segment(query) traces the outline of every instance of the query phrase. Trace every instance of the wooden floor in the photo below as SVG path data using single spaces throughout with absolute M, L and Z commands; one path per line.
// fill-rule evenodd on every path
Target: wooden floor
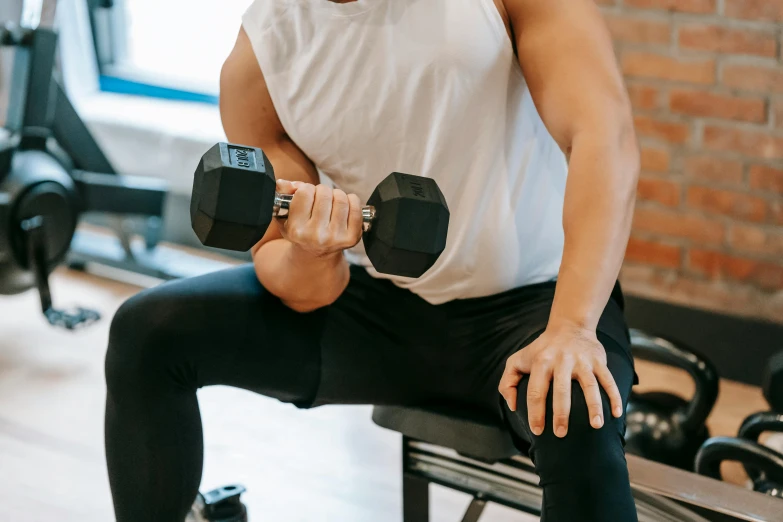
M 50 328 L 38 312 L 35 293 L 11 297 L 0 297 L 0 522 L 105 522 L 113 520 L 103 453 L 103 418 L 104 386 L 102 368 L 110 318 L 120 303 L 139 288 L 62 270 L 53 277 L 53 292 L 58 305 L 82 305 L 100 309 L 106 318 L 91 329 L 70 333 Z M 249 488 L 246 498 L 252 521 L 292 522 L 296 521 L 385 522 L 400 521 L 399 435 L 372 425 L 369 407 L 327 407 L 305 412 L 244 391 L 218 387 L 199 392 L 205 429 L 206 456 L 203 489 L 238 481 Z M 714 434 L 734 435 L 744 416 L 766 406 L 758 389 L 727 381 L 722 383 L 720 400 L 709 422 Z M 457 522 L 469 500 L 466 496 L 437 487 L 433 491 L 433 522 Z M 691 391 L 687 376 L 641 362 L 638 371 L 647 388 Z M 498 506 L 489 506 L 483 521 L 520 522 L 535 519 Z M 729 470 L 733 481 L 744 480 L 736 465 Z

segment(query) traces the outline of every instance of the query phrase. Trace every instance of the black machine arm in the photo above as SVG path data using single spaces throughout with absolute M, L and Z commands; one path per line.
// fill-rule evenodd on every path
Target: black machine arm
M 85 211 L 92 211 L 162 217 L 167 191 L 167 184 L 162 180 L 144 177 L 88 172 L 76 170 L 71 173 L 76 182 Z

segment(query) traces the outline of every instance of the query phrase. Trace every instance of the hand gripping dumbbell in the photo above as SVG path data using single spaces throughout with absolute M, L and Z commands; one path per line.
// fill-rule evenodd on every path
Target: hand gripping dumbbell
M 193 230 L 204 245 L 228 250 L 247 251 L 261 239 L 274 218 L 286 218 L 292 196 L 275 193 L 276 182 L 272 165 L 261 149 L 220 142 L 207 151 L 202 158 L 195 173 L 190 212 Z M 363 209 L 363 241 L 368 258 L 378 272 L 408 277 L 420 277 L 433 265 L 445 248 L 449 217 L 449 211 L 443 195 L 435 181 L 429 178 L 394 172 L 379 184 Z

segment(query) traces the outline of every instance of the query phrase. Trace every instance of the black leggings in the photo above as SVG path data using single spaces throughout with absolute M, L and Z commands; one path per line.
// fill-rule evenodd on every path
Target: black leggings
M 362 268 L 352 267 L 349 287 L 333 305 L 308 314 L 294 313 L 260 285 L 250 265 L 197 278 L 172 282 L 138 294 L 120 308 L 112 324 L 107 358 L 106 453 L 117 522 L 182 522 L 196 496 L 201 477 L 203 450 L 201 423 L 196 390 L 208 385 L 228 385 L 249 390 L 305 408 L 326 404 L 382 404 L 458 409 L 498 422 L 506 422 L 533 459 L 544 490 L 544 521 L 549 522 L 599 521 L 636 522 L 623 448 L 624 419 L 613 419 L 604 393 L 605 425 L 597 431 L 590 426 L 584 397 L 577 383 L 573 387 L 572 409 L 568 435 L 562 440 L 552 435 L 551 392 L 545 433 L 536 438 L 530 435 L 523 399 L 516 414 L 509 411 L 496 391 L 507 357 L 536 338 L 546 326 L 554 292 L 554 283 L 531 285 L 488 297 L 432 305 L 387 281 L 373 279 Z M 599 338 L 607 351 L 608 365 L 626 401 L 635 377 L 617 288 L 617 298 L 609 301 L 599 324 Z M 526 378 L 520 386 L 520 397 L 525 398 Z

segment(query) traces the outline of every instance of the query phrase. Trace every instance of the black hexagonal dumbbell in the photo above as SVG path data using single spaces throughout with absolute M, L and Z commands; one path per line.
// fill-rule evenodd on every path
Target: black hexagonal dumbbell
M 219 143 L 204 154 L 195 173 L 191 209 L 192 226 L 201 242 L 207 246 L 238 251 L 247 251 L 261 239 L 273 219 L 286 217 L 292 196 L 275 193 L 274 169 L 261 149 L 223 143 Z M 445 248 L 449 217 L 449 211 L 443 195 L 433 179 L 395 172 L 391 174 L 380 183 L 363 209 L 364 229 L 363 240 L 368 257 L 378 272 L 408 277 L 420 277 L 433 265 Z

